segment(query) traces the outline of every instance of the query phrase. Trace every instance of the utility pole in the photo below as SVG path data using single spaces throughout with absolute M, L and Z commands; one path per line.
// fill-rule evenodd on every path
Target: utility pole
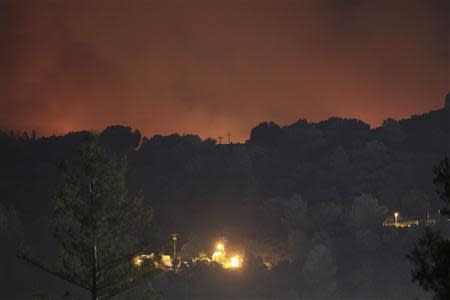
M 228 144 L 231 144 L 231 134 L 229 130 L 227 133 L 228 140 Z
M 222 138 L 224 137 L 220 136 L 218 138 L 219 140 L 219 144 L 222 144 Z
M 173 245 L 173 256 L 175 260 L 176 257 L 176 242 L 179 235 L 178 233 L 174 233 L 172 234 L 171 234 Z

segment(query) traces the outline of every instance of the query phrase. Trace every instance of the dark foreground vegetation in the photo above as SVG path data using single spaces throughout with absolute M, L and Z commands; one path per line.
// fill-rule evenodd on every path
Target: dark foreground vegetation
M 219 145 L 212 139 L 203 140 L 193 135 L 180 135 L 144 137 L 127 127 L 111 126 L 99 134 L 100 145 L 118 157 L 128 157 L 127 185 L 130 195 L 142 194 L 146 205 L 153 208 L 157 231 L 146 251 L 157 252 L 170 248 L 169 233 L 179 233 L 180 256 L 188 259 L 210 249 L 213 241 L 220 236 L 226 237 L 229 243 L 245 250 L 244 268 L 235 271 L 225 270 L 214 264 L 200 263 L 177 272 L 164 272 L 136 290 L 150 288 L 167 298 L 245 298 L 360 299 L 364 298 L 407 299 L 431 297 L 411 281 L 412 262 L 406 258 L 420 237 L 426 238 L 424 234 L 427 222 L 434 231 L 439 230 L 443 239 L 448 238 L 450 231 L 448 219 L 438 213 L 443 204 L 433 183 L 433 169 L 450 151 L 450 109 L 448 104 L 446 108 L 400 121 L 386 120 L 382 127 L 374 129 L 360 121 L 334 118 L 314 124 L 302 120 L 283 128 L 273 123 L 262 123 L 252 130 L 250 139 L 244 144 Z M 22 243 L 29 246 L 32 253 L 51 263 L 58 257 L 58 246 L 52 234 L 52 199 L 55 192 L 63 183 L 57 168 L 63 160 L 74 161 L 81 142 L 90 133 L 79 132 L 57 137 L 37 138 L 32 134 L 1 132 L 0 137 L 0 252 L 0 298 L 22 297 L 42 292 L 61 294 L 69 289 L 71 295 L 82 296 L 83 292 L 17 259 L 16 252 Z M 419 225 L 405 228 L 383 227 L 382 223 L 396 211 L 400 213 L 400 217 L 421 220 Z M 429 239 L 437 238 L 427 233 Z

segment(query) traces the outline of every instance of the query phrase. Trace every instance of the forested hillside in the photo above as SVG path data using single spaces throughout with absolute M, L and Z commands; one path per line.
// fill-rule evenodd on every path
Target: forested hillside
M 223 296 L 247 289 L 250 296 L 361 297 L 368 295 L 397 299 L 415 297 L 421 292 L 410 283 L 408 262 L 404 257 L 422 231 L 423 225 L 400 230 L 382 227 L 383 221 L 397 210 L 401 217 L 425 220 L 431 215 L 444 230 L 448 230 L 447 220 L 439 220 L 437 211 L 442 205 L 435 193 L 432 170 L 450 151 L 450 108 L 448 98 L 446 108 L 399 121 L 388 119 L 378 128 L 371 128 L 360 120 L 333 118 L 316 123 L 300 120 L 284 127 L 270 122 L 261 123 L 252 130 L 248 141 L 242 144 L 220 144 L 214 139 L 202 139 L 195 135 L 179 135 L 144 137 L 136 130 L 121 126 L 111 126 L 99 133 L 101 143 L 115 155 L 128 157 L 128 185 L 131 193 L 142 191 L 145 199 L 155 210 L 155 219 L 159 234 L 155 239 L 153 252 L 168 246 L 170 233 L 179 232 L 181 253 L 186 256 L 207 248 L 216 237 L 222 236 L 245 249 L 249 258 L 246 273 L 239 280 L 227 274 L 220 277 L 221 270 L 191 269 L 189 292 L 183 274 L 164 274 L 153 285 L 167 296 L 194 295 L 209 296 L 224 288 Z M 33 134 L 2 131 L 0 135 L 0 238 L 1 242 L 0 277 L 6 296 L 19 295 L 31 290 L 49 287 L 52 279 L 38 278 L 40 273 L 15 260 L 15 249 L 22 239 L 33 241 L 37 251 L 50 259 L 55 251 L 49 229 L 53 194 L 59 183 L 58 166 L 62 160 L 72 160 L 85 131 L 58 136 L 36 138 Z M 216 275 L 208 278 L 208 271 Z M 233 284 L 221 285 L 222 281 Z

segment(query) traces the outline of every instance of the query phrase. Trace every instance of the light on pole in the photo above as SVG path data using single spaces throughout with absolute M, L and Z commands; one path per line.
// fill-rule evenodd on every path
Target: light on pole
M 397 212 L 394 213 L 395 221 L 395 225 L 397 228 L 398 224 L 398 219 L 399 213 Z

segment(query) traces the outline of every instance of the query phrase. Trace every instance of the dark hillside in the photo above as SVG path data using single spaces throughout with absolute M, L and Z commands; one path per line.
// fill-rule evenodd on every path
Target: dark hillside
M 396 240 L 389 231 L 383 231 L 381 224 L 387 215 L 399 210 L 403 216 L 424 219 L 440 207 L 432 181 L 432 168 L 450 151 L 450 112 L 449 107 L 403 120 L 386 120 L 381 128 L 372 129 L 360 120 L 333 118 L 315 124 L 304 120 L 285 126 L 269 122 L 262 123 L 253 129 L 249 140 L 243 144 L 218 144 L 212 139 L 203 140 L 195 135 L 179 135 L 144 137 L 138 132 L 122 126 L 107 127 L 100 135 L 100 140 L 107 149 L 119 156 L 128 156 L 128 181 L 131 194 L 142 190 L 146 200 L 155 210 L 155 216 L 160 233 L 155 250 L 167 245 L 167 236 L 173 232 L 181 233 L 180 248 L 196 239 L 208 241 L 222 235 L 234 237 L 234 241 L 249 249 L 249 253 L 277 265 L 284 259 L 288 269 L 303 270 L 315 257 L 333 257 L 330 261 L 339 272 L 331 274 L 332 295 L 371 295 L 378 292 L 387 275 L 390 282 L 379 296 L 389 295 L 400 286 L 411 288 L 408 278 L 397 278 L 390 273 L 394 267 L 407 274 L 403 251 L 418 235 L 411 231 Z M 1 132 L 0 137 L 1 168 L 0 173 L 0 216 L 6 225 L 1 237 L 9 242 L 0 264 L 11 264 L 13 245 L 17 244 L 22 234 L 31 235 L 36 239 L 36 247 L 42 251 L 52 246 L 48 232 L 52 195 L 59 182 L 57 169 L 60 161 L 73 158 L 78 145 L 86 133 L 80 132 L 59 136 L 40 138 L 23 134 Z M 10 296 L 25 280 L 18 281 L 18 276 L 28 276 L 21 273 L 8 279 Z M 362 275 L 366 283 L 355 290 L 354 280 Z M 273 279 L 270 283 L 279 287 L 281 283 Z

